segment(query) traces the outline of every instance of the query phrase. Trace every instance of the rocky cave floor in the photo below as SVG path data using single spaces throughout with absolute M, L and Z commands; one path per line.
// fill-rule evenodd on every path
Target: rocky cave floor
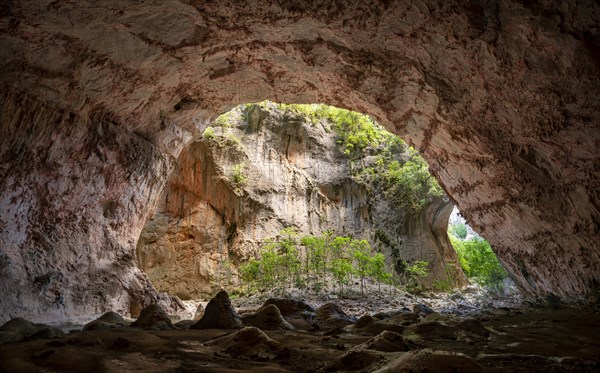
M 61 329 L 41 324 L 33 324 L 21 319 L 13 319 L 0 328 L 0 372 L 202 372 L 333 372 L 342 371 L 365 372 L 426 371 L 437 372 L 600 372 L 600 311 L 597 306 L 564 304 L 553 298 L 538 302 L 522 302 L 518 296 L 490 297 L 473 288 L 451 294 L 416 297 L 406 293 L 385 295 L 370 291 L 366 296 L 346 299 L 330 296 L 279 298 L 256 297 L 231 299 L 222 291 L 205 306 L 201 303 L 194 320 L 179 320 L 183 317 L 194 318 L 190 312 L 199 302 L 185 302 L 189 309 L 171 317 L 156 305 L 147 307 L 133 324 L 114 313 L 108 313 L 82 327 L 64 323 Z

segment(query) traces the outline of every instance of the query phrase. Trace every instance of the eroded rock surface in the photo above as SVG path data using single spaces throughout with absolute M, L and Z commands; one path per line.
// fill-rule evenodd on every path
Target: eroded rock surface
M 3 1 L 0 10 L 0 130 L 0 273 L 1 321 L 19 315 L 37 319 L 81 315 L 110 310 L 137 311 L 156 300 L 157 293 L 134 263 L 134 250 L 141 231 L 166 182 L 171 166 L 182 150 L 218 114 L 239 103 L 270 99 L 280 102 L 322 102 L 371 114 L 381 123 L 416 146 L 425 156 L 444 188 L 476 230 L 488 239 L 523 291 L 579 298 L 600 283 L 600 263 L 597 153 L 599 138 L 600 95 L 598 18 L 600 7 L 596 1 L 469 1 L 372 1 L 323 6 L 301 1 L 290 3 L 194 3 L 169 0 L 132 4 L 120 1 L 93 2 Z
M 159 290 L 187 298 L 198 298 L 211 294 L 220 287 L 239 285 L 237 268 L 258 251 L 265 239 L 276 237 L 282 228 L 295 227 L 301 235 L 316 234 L 329 230 L 338 235 L 370 240 L 373 248 L 385 254 L 390 272 L 403 269 L 403 261 L 413 262 L 419 260 L 428 261 L 428 277 L 422 280 L 424 286 L 430 286 L 436 281 L 446 282 L 450 286 L 464 286 L 466 280 L 446 234 L 448 221 L 453 205 L 446 196 L 430 198 L 422 209 L 415 211 L 395 205 L 392 200 L 352 177 L 352 164 L 341 151 L 333 125 L 324 119 L 313 124 L 310 117 L 268 103 L 264 105 L 250 105 L 230 111 L 223 127 L 214 125 L 209 128 L 214 135 L 193 142 L 182 153 L 158 204 L 156 212 L 144 227 L 137 245 L 138 263 Z M 235 171 L 244 177 L 244 183 L 236 184 L 232 178 Z M 358 161 L 366 165 L 375 162 L 366 155 Z M 399 154 L 398 161 L 406 161 Z
M 192 329 L 208 329 L 212 328 L 219 329 L 232 329 L 239 328 L 243 325 L 241 319 L 231 303 L 229 296 L 226 291 L 219 291 L 216 296 L 211 299 L 205 308 L 204 313 L 201 319 L 190 327 Z

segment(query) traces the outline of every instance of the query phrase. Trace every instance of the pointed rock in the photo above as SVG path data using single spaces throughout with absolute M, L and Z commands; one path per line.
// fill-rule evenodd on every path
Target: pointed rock
M 232 306 L 228 293 L 222 289 L 207 305 L 203 316 L 199 321 L 191 326 L 190 329 L 233 329 L 242 327 L 242 322 L 240 317 Z
M 331 329 L 335 329 L 343 327 L 352 324 L 356 321 L 355 318 L 349 316 L 345 313 L 341 307 L 336 304 L 332 303 L 328 303 L 323 305 L 317 309 L 317 321 L 320 328 L 324 330 Z
M 129 324 L 124 320 L 122 316 L 115 312 L 110 311 L 104 314 L 97 319 L 90 322 L 84 326 L 83 331 L 100 330 L 114 329 L 115 328 L 124 327 Z
M 234 357 L 248 357 L 260 360 L 268 360 L 285 356 L 289 351 L 278 342 L 270 338 L 262 331 L 255 327 L 246 327 L 229 335 L 224 336 L 208 342 L 206 344 L 220 347 L 228 354 Z
M 295 330 L 295 328 L 283 318 L 279 309 L 276 305 L 270 304 L 261 308 L 254 314 L 245 315 L 242 319 L 244 324 L 257 327 L 263 330 L 275 330 L 279 329 L 290 330 Z
M 134 327 L 146 329 L 161 330 L 175 329 L 175 327 L 170 319 L 164 310 L 157 304 L 153 304 L 146 307 L 141 311 L 140 315 L 136 321 L 129 326 Z

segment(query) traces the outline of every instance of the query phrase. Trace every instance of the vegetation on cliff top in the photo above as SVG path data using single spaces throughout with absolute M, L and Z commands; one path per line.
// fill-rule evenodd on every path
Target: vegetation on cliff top
M 326 127 L 334 130 L 340 150 L 350 163 L 352 175 L 356 181 L 368 186 L 374 192 L 383 195 L 401 209 L 408 209 L 415 213 L 419 212 L 432 198 L 442 196 L 443 192 L 436 180 L 429 172 L 428 164 L 416 151 L 397 136 L 389 132 L 367 115 L 322 104 L 278 104 L 267 101 L 256 104 L 247 104 L 242 106 L 241 111 L 247 113 L 253 106 L 259 106 L 265 110 L 274 108 L 290 115 L 296 115 L 313 124 L 320 122 Z M 232 127 L 232 121 L 242 119 L 228 112 L 218 117 L 204 134 L 205 139 L 216 141 L 221 146 L 225 144 L 239 146 L 239 141 L 231 140 L 232 134 L 226 130 Z M 214 127 L 220 127 L 221 138 L 215 134 Z

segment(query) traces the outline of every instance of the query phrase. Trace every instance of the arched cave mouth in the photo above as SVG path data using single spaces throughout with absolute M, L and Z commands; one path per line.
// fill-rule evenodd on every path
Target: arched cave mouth
M 258 103 L 242 104 L 219 116 L 206 128 L 201 137 L 191 142 L 182 152 L 154 211 L 141 233 L 136 250 L 137 263 L 159 291 L 175 295 L 184 300 L 207 300 L 220 289 L 239 295 L 304 296 L 329 295 L 350 298 L 364 296 L 364 286 L 383 295 L 395 294 L 397 289 L 418 293 L 454 291 L 469 284 L 464 270 L 471 271 L 463 248 L 460 261 L 452 244 L 472 248 L 472 240 L 462 242 L 466 236 L 448 238 L 448 220 L 455 207 L 429 170 L 427 163 L 418 152 L 365 115 L 321 104 L 290 105 L 265 101 Z M 359 273 L 357 248 L 361 242 L 372 264 L 382 255 L 381 268 Z M 315 269 L 315 250 L 326 250 L 321 269 Z M 473 282 L 498 290 L 502 279 Z M 498 261 L 486 242 L 474 232 L 474 237 L 484 243 L 493 260 Z M 338 274 L 344 262 L 348 267 L 345 274 Z M 290 244 L 294 251 L 288 254 Z

